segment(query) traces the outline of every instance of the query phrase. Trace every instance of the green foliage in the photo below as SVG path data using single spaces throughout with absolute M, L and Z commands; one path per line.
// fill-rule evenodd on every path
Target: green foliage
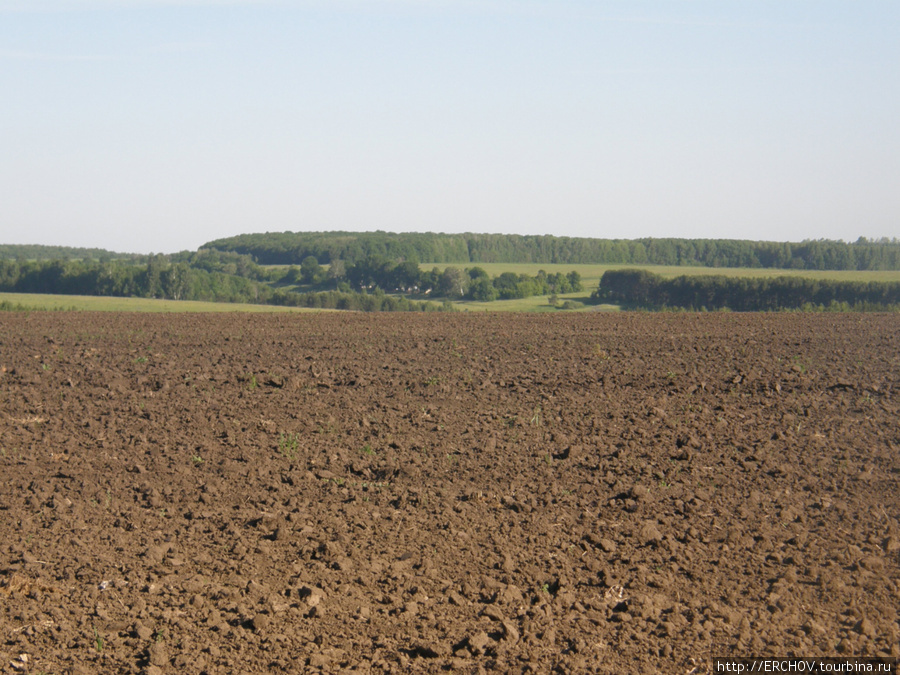
M 490 302 L 498 299 L 499 293 L 489 277 L 485 276 L 476 277 L 470 282 L 468 292 L 468 297 L 473 300 L 479 302 Z
M 436 290 L 438 295 L 442 297 L 454 299 L 460 298 L 464 296 L 468 290 L 470 277 L 459 268 L 447 266 L 439 277 Z
M 753 268 L 900 270 L 900 241 L 807 241 L 800 244 L 744 241 L 663 239 L 625 240 L 581 239 L 549 236 L 358 233 L 247 234 L 211 243 L 199 250 L 171 255 L 123 256 L 96 249 L 0 246 L 0 292 L 9 292 L 264 304 L 294 307 L 364 311 L 451 311 L 450 299 L 480 302 L 513 301 L 538 296 L 581 292 L 583 284 L 579 271 L 527 274 L 506 270 L 493 279 L 481 266 L 420 269 L 418 261 L 495 264 L 505 261 L 579 264 L 584 263 L 729 266 Z M 633 277 L 609 277 L 593 296 L 595 300 L 642 307 L 687 307 L 713 309 L 812 309 L 826 311 L 887 308 L 897 304 L 885 287 L 836 286 L 834 281 L 717 280 L 713 277 L 668 280 L 661 286 L 650 272 L 628 271 Z M 261 268 L 258 261 L 294 265 L 286 270 Z M 28 307 L 0 303 L 0 310 L 20 311 Z M 566 299 L 561 309 L 579 308 L 575 301 Z M 611 300 L 627 288 L 627 299 Z M 443 300 L 442 305 L 426 301 L 428 297 Z
M 0 302 L 0 311 L 20 312 L 25 311 L 30 311 L 32 308 L 22 304 L 4 300 Z
M 31 260 L 35 261 L 50 260 L 88 260 L 105 261 L 113 259 L 125 259 L 139 257 L 133 254 L 127 254 L 115 253 L 107 250 L 95 248 L 82 248 L 59 246 L 33 245 L 0 245 L 0 259 L 17 260 Z
M 583 286 L 581 276 L 578 272 L 573 270 L 566 275 L 566 279 L 570 288 L 570 292 L 578 292 L 583 290 Z M 560 292 L 566 292 L 565 290 Z
M 284 457 L 291 460 L 295 460 L 297 456 L 299 445 L 299 437 L 297 434 L 291 433 L 286 434 L 282 433 L 279 436 L 278 446 L 280 454 Z
M 98 630 L 93 626 L 94 639 L 96 651 L 101 652 L 104 650 L 104 642 L 103 638 L 99 634 Z
M 765 278 L 710 276 L 682 276 L 667 280 L 646 270 L 628 270 L 607 271 L 601 279 L 600 286 L 591 296 L 594 302 L 619 304 L 630 307 L 656 309 L 675 308 L 697 310 L 768 311 L 784 310 L 827 311 L 856 310 L 892 310 L 900 308 L 900 282 L 839 281 L 788 276 Z
M 504 272 L 492 281 L 500 299 L 511 299 L 523 297 L 527 297 L 534 294 L 520 294 L 519 283 L 520 276 L 525 275 L 518 275 L 512 272 Z
M 325 292 L 296 293 L 274 288 L 265 280 L 268 274 L 245 256 L 202 251 L 195 256 L 177 255 L 178 263 L 162 255 L 149 256 L 136 262 L 85 262 L 58 260 L 39 262 L 0 261 L 0 292 L 151 298 L 161 299 L 270 304 L 285 306 L 366 311 L 434 311 L 447 308 L 434 304 L 387 296 L 383 293 Z M 299 272 L 320 280 L 326 276 L 320 267 L 316 270 L 311 263 Z M 17 306 L 12 305 L 3 309 L 18 310 Z
M 222 251 L 202 248 L 195 252 L 186 251 L 172 255 L 169 262 L 176 263 L 184 263 L 194 269 L 201 269 L 212 273 L 216 272 L 228 275 L 232 275 L 255 280 L 265 280 L 267 275 L 265 270 L 258 265 L 251 256 L 227 251 Z
M 310 284 L 316 284 L 321 281 L 325 274 L 324 270 L 314 256 L 308 256 L 301 261 L 300 272 L 300 279 L 303 283 Z
M 35 262 L 0 261 L 0 291 L 7 292 L 157 298 L 179 300 L 200 300 L 234 302 L 263 302 L 274 292 L 266 285 L 243 277 L 192 267 L 186 262 L 171 263 L 165 256 L 148 256 L 143 261 L 133 262 L 112 261 L 108 262 L 85 262 L 58 260 Z
M 630 240 L 558 237 L 548 235 L 455 234 L 416 233 L 285 232 L 249 234 L 209 242 L 205 247 L 253 256 L 260 264 L 298 264 L 306 257 L 313 256 L 322 264 L 340 260 L 353 264 L 374 257 L 389 260 L 416 260 L 455 264 L 507 262 L 557 264 L 637 264 L 825 270 L 851 269 L 862 270 L 891 269 L 900 271 L 900 241 L 883 239 L 874 242 L 861 237 L 854 243 L 826 240 L 810 240 L 798 243 L 737 240 L 645 239 Z
M 246 234 L 210 242 L 203 247 L 253 255 L 260 264 L 298 264 L 308 256 L 314 256 L 322 265 L 340 260 L 352 264 L 372 257 L 395 260 L 431 260 L 437 262 L 467 262 L 469 257 L 465 239 L 459 235 L 429 234 L 401 235 L 383 232 L 360 233 L 340 232 L 295 232 L 276 233 Z

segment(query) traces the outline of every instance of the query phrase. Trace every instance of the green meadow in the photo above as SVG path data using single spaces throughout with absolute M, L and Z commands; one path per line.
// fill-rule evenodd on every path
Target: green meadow
M 462 268 L 479 267 L 485 270 L 493 278 L 505 272 L 535 276 L 540 269 L 548 273 L 567 273 L 574 270 L 580 274 L 587 296 L 596 289 L 603 274 L 609 270 L 632 269 L 645 269 L 666 278 L 671 278 L 687 275 L 721 275 L 731 277 L 773 277 L 794 275 L 814 279 L 828 279 L 842 281 L 900 281 L 900 271 L 814 270 L 801 270 L 762 268 L 717 268 L 709 267 L 618 264 L 551 264 L 529 263 L 489 263 L 445 264 L 421 263 L 420 268 L 426 271 L 436 267 L 442 270 L 446 267 L 457 267 Z
M 6 302 L 14 306 L 19 305 L 35 310 L 61 310 L 84 311 L 182 313 L 189 312 L 279 312 L 322 311 L 266 305 L 165 300 L 159 299 L 64 295 L 12 293 L 0 293 L 0 303 Z

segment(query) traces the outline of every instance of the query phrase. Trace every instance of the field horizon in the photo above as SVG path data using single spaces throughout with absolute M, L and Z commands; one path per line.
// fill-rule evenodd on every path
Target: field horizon
M 509 272 L 534 276 L 542 270 L 549 274 L 575 271 L 579 273 L 584 287 L 582 291 L 558 295 L 560 305 L 569 300 L 577 305 L 568 309 L 548 304 L 548 294 L 519 299 L 478 302 L 467 300 L 452 301 L 452 305 L 461 311 L 490 312 L 529 312 L 540 313 L 618 311 L 616 304 L 595 306 L 586 304 L 605 271 L 628 269 L 648 270 L 665 278 L 702 275 L 707 276 L 718 275 L 730 277 L 767 278 L 786 276 L 794 276 L 812 279 L 846 281 L 900 282 L 900 270 L 797 270 L 774 268 L 725 268 L 690 266 L 613 264 L 477 263 L 467 264 L 419 262 L 420 269 L 424 271 L 453 267 L 461 269 L 479 267 L 493 277 Z M 299 312 L 336 311 L 255 304 L 125 297 L 0 292 L 0 301 L 38 311 L 53 310 L 145 312 Z M 290 267 L 286 265 L 266 265 L 262 268 L 280 269 Z

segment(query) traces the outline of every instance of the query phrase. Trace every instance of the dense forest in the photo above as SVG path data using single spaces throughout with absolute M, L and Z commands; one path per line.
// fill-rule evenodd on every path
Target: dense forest
M 900 243 L 897 239 L 872 241 L 862 238 L 852 243 L 827 240 L 813 240 L 796 243 L 716 239 L 603 239 L 545 236 L 482 234 L 304 232 L 246 234 L 208 242 L 203 248 L 251 255 L 260 264 L 299 264 L 310 255 L 323 265 L 339 260 L 350 264 L 371 257 L 381 257 L 392 260 L 452 264 L 469 264 L 501 262 L 555 264 L 637 264 L 825 270 L 900 270 Z
M 63 260 L 33 261 L 24 262 L 0 260 L 0 291 L 11 292 L 158 298 L 181 300 L 202 300 L 232 302 L 265 302 L 272 293 L 266 284 L 257 282 L 250 275 L 242 276 L 195 267 L 184 261 L 174 262 L 164 255 L 151 255 L 133 262 L 113 261 L 108 262 Z
M 8 260 L 86 260 L 107 261 L 115 259 L 134 259 L 140 257 L 136 254 L 124 254 L 112 252 L 104 249 L 38 245 L 10 245 L 0 244 L 0 259 Z
M 617 304 L 624 307 L 657 310 L 666 309 L 756 311 L 800 310 L 843 311 L 860 310 L 871 311 L 900 310 L 900 282 L 867 282 L 812 279 L 795 276 L 759 278 L 694 275 L 667 279 L 645 270 L 612 270 L 604 273 L 598 288 L 592 295 L 593 302 Z

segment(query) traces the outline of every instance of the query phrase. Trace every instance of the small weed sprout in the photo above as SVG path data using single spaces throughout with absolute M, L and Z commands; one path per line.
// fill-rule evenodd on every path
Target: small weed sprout
M 542 426 L 542 411 L 540 406 L 538 405 L 535 409 L 531 418 L 530 421 L 533 426 Z
M 461 348 L 457 344 L 455 337 L 452 342 L 451 354 L 455 357 L 462 358 Z
M 249 382 L 248 387 L 250 390 L 254 390 L 258 388 L 258 382 L 256 377 L 254 373 L 250 378 Z
M 202 464 L 204 461 L 202 457 L 198 455 L 194 455 L 191 457 L 191 461 L 196 465 Z
M 338 430 L 336 426 L 333 422 L 328 422 L 325 426 L 319 424 L 317 428 L 315 433 L 322 434 L 333 435 L 338 433 Z
M 104 648 L 104 641 L 102 637 L 94 625 L 93 629 L 96 651 L 102 652 Z
M 299 441 L 297 434 L 291 433 L 286 434 L 282 433 L 279 436 L 279 441 L 278 445 L 280 454 L 284 457 L 291 460 L 295 460 L 297 456 Z
M 373 456 L 375 455 L 375 451 L 369 444 L 363 446 L 361 450 L 362 453 L 369 456 Z

